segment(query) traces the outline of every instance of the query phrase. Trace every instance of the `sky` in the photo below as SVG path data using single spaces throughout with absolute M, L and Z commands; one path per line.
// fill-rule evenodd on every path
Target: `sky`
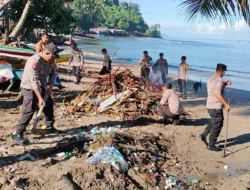
M 218 21 L 220 20 L 210 21 L 198 19 L 194 21 L 188 22 L 185 17 L 180 14 L 180 7 L 178 6 L 181 0 L 127 0 L 129 1 L 138 3 L 140 6 L 141 13 L 148 25 L 157 24 L 161 24 L 161 33 L 170 37 L 198 38 L 211 39 L 239 40 L 246 40 L 250 41 L 250 28 L 243 19 L 237 21 L 233 24 L 228 26 L 223 22 Z

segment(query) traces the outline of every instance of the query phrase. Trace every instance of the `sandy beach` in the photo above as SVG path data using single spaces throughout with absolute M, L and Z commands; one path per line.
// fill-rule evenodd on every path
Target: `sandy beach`
M 168 151 L 179 160 L 180 167 L 169 168 L 169 172 L 174 173 L 177 175 L 181 174 L 191 178 L 199 178 L 202 182 L 202 189 L 213 190 L 246 190 L 250 188 L 250 131 L 249 127 L 250 119 L 250 91 L 231 89 L 225 89 L 226 99 L 230 99 L 231 110 L 229 121 L 229 129 L 228 150 L 230 153 L 226 158 L 222 158 L 223 152 L 212 152 L 207 150 L 204 144 L 200 140 L 199 136 L 203 131 L 209 121 L 209 116 L 206 109 L 206 83 L 202 84 L 201 92 L 195 93 L 193 90 L 193 81 L 188 81 L 188 100 L 181 100 L 185 109 L 189 110 L 195 113 L 198 117 L 197 119 L 187 120 L 179 125 L 175 126 L 170 125 L 164 126 L 159 123 L 132 123 L 133 130 L 146 131 L 153 134 L 162 133 L 170 140 L 171 144 Z M 0 175 L 1 180 L 0 185 L 0 189 L 10 190 L 14 188 L 12 183 L 4 182 L 4 178 L 9 177 L 13 180 L 21 177 L 27 179 L 29 183 L 25 189 L 31 190 L 40 189 L 44 190 L 55 189 L 66 189 L 62 181 L 62 176 L 68 172 L 70 173 L 74 182 L 78 185 L 80 189 L 112 189 L 112 182 L 104 178 L 98 178 L 96 173 L 105 172 L 105 165 L 100 167 L 88 165 L 84 155 L 73 160 L 63 160 L 54 165 L 47 167 L 43 167 L 44 159 L 39 159 L 35 161 L 25 161 L 13 162 L 14 159 L 24 153 L 36 149 L 47 149 L 55 146 L 58 141 L 62 140 L 63 136 L 59 135 L 53 135 L 39 136 L 31 134 L 28 135 L 32 143 L 28 146 L 24 147 L 18 145 L 12 140 L 10 136 L 13 131 L 20 113 L 20 109 L 21 101 L 15 101 L 18 95 L 17 90 L 8 94 L 0 94 L 0 114 L 1 118 L 0 129 L 0 166 L 1 170 Z M 66 96 L 65 101 L 70 101 L 72 96 L 88 88 L 92 82 L 97 79 L 83 77 L 80 85 L 74 85 L 75 77 L 69 74 L 70 67 L 66 63 L 58 64 L 59 68 L 58 71 L 65 87 L 61 92 L 55 87 L 53 94 L 55 102 L 55 110 L 56 120 L 55 127 L 66 132 L 82 129 L 91 126 L 110 126 L 125 125 L 124 122 L 107 116 L 97 115 L 90 117 L 82 116 L 76 119 L 69 115 L 62 119 L 58 118 L 62 107 L 62 96 Z M 85 70 L 100 71 L 102 64 L 100 58 L 85 56 Z M 224 126 L 218 141 L 218 145 L 222 147 L 224 146 L 227 113 L 224 113 L 225 119 Z M 146 182 L 132 174 L 131 175 L 142 187 L 142 189 L 152 189 Z M 4 171 L 3 166 L 18 166 L 15 174 Z M 135 75 L 139 76 L 139 67 L 127 65 Z M 168 80 L 172 80 L 175 87 L 176 75 L 170 75 Z M 113 187 L 119 182 L 119 180 L 113 182 Z M 228 170 L 223 169 L 225 165 L 229 166 Z M 114 67 L 114 71 L 119 65 L 118 62 Z

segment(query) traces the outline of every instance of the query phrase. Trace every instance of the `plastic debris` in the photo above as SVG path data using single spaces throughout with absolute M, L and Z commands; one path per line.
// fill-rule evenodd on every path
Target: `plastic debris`
M 34 161 L 38 159 L 33 155 L 30 153 L 28 153 L 18 158 L 19 161 L 28 160 Z
M 94 128 L 91 130 L 91 134 L 93 135 L 97 135 L 100 134 L 100 131 Z
M 176 184 L 176 179 L 172 177 L 167 179 L 166 180 L 166 184 L 165 189 L 170 189 L 176 186 L 177 182 Z
M 70 156 L 70 153 L 68 152 L 60 152 L 62 153 L 57 153 L 56 156 L 59 157 L 65 157 L 63 156 L 68 157 Z
M 80 131 L 77 133 L 77 140 L 80 141 L 84 141 L 86 136 L 85 137 L 86 134 L 84 132 Z
M 226 165 L 224 167 L 225 171 L 226 170 L 230 167 Z
M 126 173 L 128 169 L 128 164 L 124 158 L 118 150 L 114 147 L 103 147 L 105 148 L 100 148 L 94 155 L 87 160 L 87 163 L 91 164 L 95 164 L 96 165 L 100 163 L 107 164 L 107 163 L 112 165 L 114 167 L 121 173 Z
M 192 182 L 192 184 L 199 184 L 200 182 L 200 180 L 198 179 L 193 179 Z
M 10 173 L 14 173 L 17 169 L 17 166 L 16 165 L 14 166 L 10 169 Z
M 107 132 L 107 128 L 100 128 L 100 132 L 103 134 L 106 134 Z

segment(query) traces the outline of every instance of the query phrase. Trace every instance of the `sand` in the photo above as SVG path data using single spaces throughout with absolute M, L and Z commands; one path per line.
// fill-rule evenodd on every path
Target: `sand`
M 160 132 L 169 138 L 171 142 L 170 152 L 181 162 L 181 172 L 190 178 L 199 178 L 204 182 L 210 185 L 203 185 L 203 189 L 234 190 L 232 189 L 245 190 L 250 188 L 250 130 L 249 126 L 250 120 L 250 92 L 228 88 L 226 91 L 226 99 L 230 98 L 231 109 L 229 123 L 229 130 L 228 149 L 231 153 L 225 158 L 222 157 L 222 152 L 212 152 L 207 150 L 204 144 L 200 141 L 199 136 L 203 131 L 209 121 L 209 116 L 206 109 L 206 84 L 203 84 L 201 91 L 196 94 L 192 89 L 193 81 L 189 81 L 188 86 L 188 100 L 181 100 L 185 109 L 192 111 L 198 115 L 199 119 L 189 120 L 176 126 L 169 125 L 164 127 L 160 124 L 156 123 L 141 124 L 139 123 L 133 126 L 135 129 L 155 134 Z M 30 134 L 28 137 L 32 143 L 31 145 L 24 147 L 18 145 L 10 138 L 19 117 L 21 101 L 15 101 L 18 93 L 14 91 L 9 94 L 0 94 L 0 114 L 1 118 L 0 127 L 0 167 L 9 165 L 9 167 L 17 166 L 17 170 L 12 174 L 0 169 L 0 189 L 15 189 L 12 184 L 16 179 L 23 178 L 30 184 L 25 187 L 30 190 L 38 189 L 75 189 L 68 184 L 64 175 L 70 173 L 72 179 L 77 185 L 78 189 L 112 189 L 114 186 L 122 188 L 122 179 L 117 179 L 113 183 L 109 178 L 109 167 L 105 166 L 94 167 L 86 164 L 86 156 L 79 157 L 74 160 L 64 160 L 51 166 L 45 167 L 41 165 L 46 161 L 42 159 L 35 161 L 10 162 L 25 152 L 34 149 L 44 149 L 55 146 L 57 142 L 65 138 L 64 136 L 48 135 L 44 137 Z M 87 78 L 83 77 L 81 85 L 74 85 L 75 78 L 67 73 L 71 69 L 65 62 L 59 65 L 59 73 L 65 88 L 60 93 L 56 87 L 53 92 L 55 103 L 56 127 L 61 130 L 67 131 L 84 128 L 88 126 L 110 126 L 124 123 L 105 116 L 81 117 L 75 120 L 71 115 L 61 119 L 59 117 L 62 107 L 62 95 L 67 96 L 66 101 L 71 99 L 72 96 L 87 88 L 95 79 Z M 100 70 L 102 63 L 98 58 L 86 57 L 85 69 L 90 70 Z M 225 131 L 226 127 L 224 127 L 218 139 L 218 146 L 224 146 Z M 139 182 L 143 189 L 151 189 L 147 184 L 136 176 L 131 174 L 137 182 Z M 137 75 L 139 75 L 139 68 L 135 66 L 128 66 Z M 170 75 L 169 80 L 176 80 L 176 75 Z M 174 173 L 180 171 L 174 168 L 169 171 Z M 139 187 L 134 186 L 130 186 L 126 189 L 136 189 Z M 223 169 L 225 165 L 229 166 L 228 170 Z M 226 176 L 230 172 L 233 176 Z M 228 117 L 225 113 L 225 119 Z M 6 183 L 6 178 L 9 178 Z

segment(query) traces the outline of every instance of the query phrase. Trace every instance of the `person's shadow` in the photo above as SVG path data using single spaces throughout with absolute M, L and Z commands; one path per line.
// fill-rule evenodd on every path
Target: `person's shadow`
M 243 144 L 248 143 L 250 143 L 250 133 L 246 133 L 248 134 L 244 134 L 236 137 L 230 138 L 227 140 L 227 147 L 231 147 L 231 146 Z M 220 144 L 219 147 L 223 147 L 224 146 L 224 140 L 220 140 L 222 141 L 218 141 L 217 144 Z M 248 146 L 235 151 L 234 153 L 239 151 L 242 150 L 246 149 L 250 147 L 250 145 L 248 145 Z M 223 144 L 221 144 L 222 142 Z

